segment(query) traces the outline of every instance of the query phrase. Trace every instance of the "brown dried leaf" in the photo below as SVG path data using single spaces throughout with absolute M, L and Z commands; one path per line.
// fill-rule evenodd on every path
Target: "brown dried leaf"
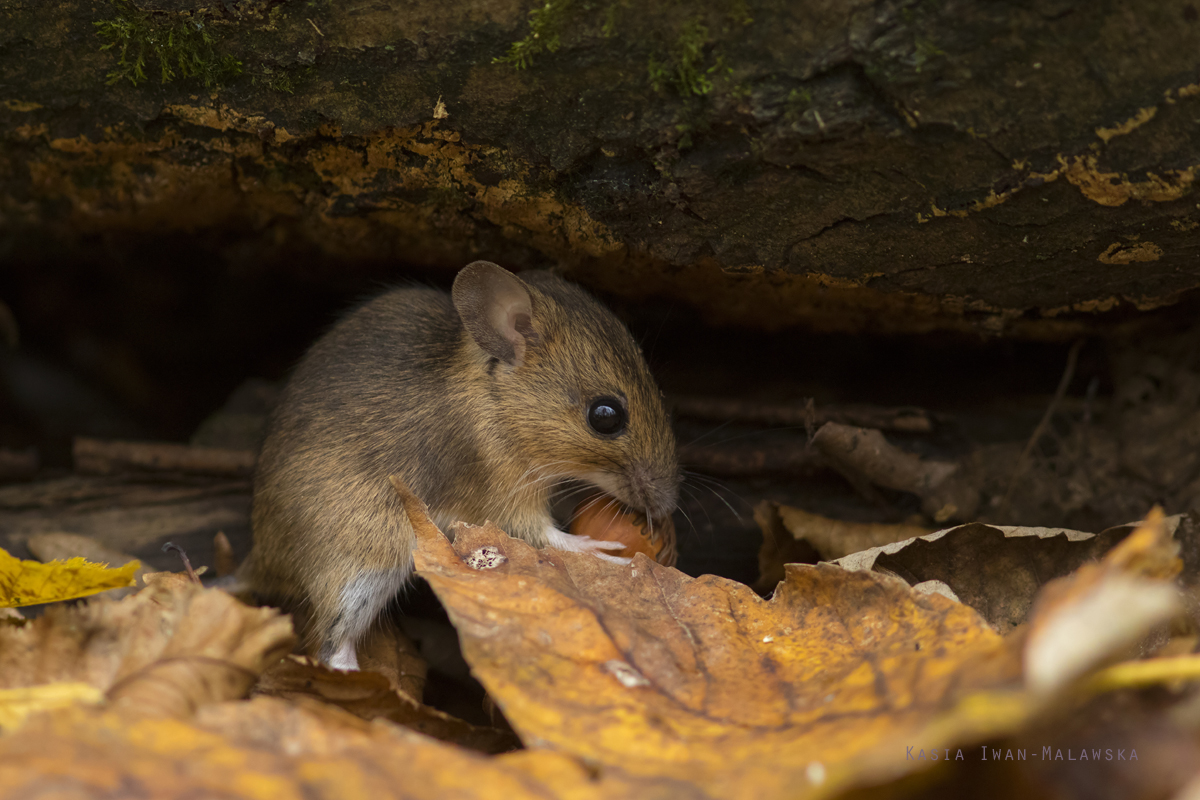
M 762 533 L 763 539 L 758 555 L 759 575 L 753 586 L 756 592 L 767 595 L 785 578 L 785 565 L 792 563 L 816 563 L 821 557 L 808 542 L 797 540 L 785 527 L 779 514 L 779 505 L 769 501 L 762 501 L 754 508 L 754 518 Z
M 971 609 L 943 598 L 920 596 L 893 578 L 820 565 L 788 568 L 787 579 L 768 603 L 741 584 L 710 576 L 694 580 L 639 555 L 628 568 L 572 552 L 538 551 L 492 527 L 458 526 L 453 547 L 423 514 L 419 502 L 409 494 L 404 504 L 418 534 L 417 570 L 434 588 L 459 632 L 465 657 L 526 743 L 552 747 L 629 773 L 691 781 L 722 797 L 761 797 L 787 789 L 799 793 L 825 774 L 847 781 L 853 772 L 846 766 L 905 734 L 913 735 L 966 691 L 1019 678 L 1019 662 L 1004 655 L 1002 642 Z M 472 569 L 467 562 L 485 547 L 505 555 L 489 569 Z
M 375 625 L 357 649 L 361 669 L 381 674 L 406 696 L 418 702 L 423 698 L 428 668 L 416 645 L 404 632 L 394 625 L 387 622 Z
M 1083 564 L 1101 557 L 1130 532 L 1130 526 L 1115 527 L 1097 535 L 1064 529 L 993 526 L 980 523 L 970 523 L 916 538 L 872 548 L 837 559 L 835 563 L 848 569 L 881 571 L 897 575 L 913 585 L 929 581 L 945 582 L 961 601 L 973 607 L 1002 633 L 1010 631 L 1027 619 L 1035 595 L 1047 581 L 1067 575 Z M 1172 531 L 1179 523 L 1179 517 L 1167 520 Z
M 1102 562 L 1082 566 L 1073 575 L 1048 583 L 1038 595 L 1030 625 L 1024 658 L 1027 685 L 1036 692 L 1049 694 L 1139 642 L 1152 627 L 1167 622 L 1182 610 L 1181 594 L 1169 581 L 1182 569 L 1178 543 L 1173 540 L 1160 509 L 1155 508 L 1137 529 L 1109 552 Z
M 280 661 L 265 672 L 255 688 L 256 693 L 285 699 L 308 698 L 336 706 L 364 720 L 382 718 L 432 737 L 486 753 L 497 753 L 515 749 L 520 744 L 510 732 L 478 727 L 421 703 L 400 689 L 384 675 L 364 669 L 351 672 L 330 669 L 305 657 L 294 655 Z
M 153 713 L 187 715 L 203 704 L 244 696 L 264 667 L 284 656 L 294 641 L 289 619 L 272 609 L 246 607 L 222 591 L 204 588 L 173 575 L 147 575 L 148 586 L 134 596 L 117 601 L 102 598 L 74 607 L 53 607 L 37 619 L 22 626 L 0 626 L 0 688 L 11 688 L 65 681 L 83 681 L 106 691 L 110 699 Z

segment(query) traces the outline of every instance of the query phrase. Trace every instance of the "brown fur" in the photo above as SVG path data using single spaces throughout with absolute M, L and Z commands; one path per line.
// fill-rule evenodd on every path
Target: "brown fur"
M 255 480 L 253 511 L 254 548 L 241 573 L 261 595 L 299 610 L 309 620 L 304 631 L 310 650 L 320 647 L 324 659 L 340 641 L 358 639 L 379 612 L 374 604 L 345 607 L 356 581 L 404 582 L 410 573 L 414 535 L 387 478 L 398 473 L 429 507 L 439 525 L 456 519 L 480 525 L 489 519 L 511 534 L 543 547 L 553 478 L 605 475 L 606 487 L 628 506 L 661 518 L 675 508 L 678 483 L 675 444 L 659 392 L 636 344 L 623 325 L 583 290 L 547 273 L 527 273 L 522 279 L 531 300 L 532 322 L 524 318 L 523 355 L 514 366 L 488 355 L 466 329 L 449 295 L 432 289 L 406 288 L 389 291 L 352 312 L 316 343 L 295 370 L 270 421 Z M 587 402 L 601 394 L 625 398 L 630 415 L 626 434 L 613 438 L 599 437 L 586 426 Z

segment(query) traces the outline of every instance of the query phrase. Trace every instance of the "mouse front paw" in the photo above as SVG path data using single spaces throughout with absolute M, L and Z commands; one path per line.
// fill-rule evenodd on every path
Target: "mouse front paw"
M 624 565 L 629 565 L 633 559 L 614 555 L 604 551 L 621 550 L 626 546 L 622 543 L 604 540 L 598 540 L 590 537 L 569 534 L 550 526 L 546 531 L 548 546 L 561 550 L 575 552 L 589 553 L 596 557 L 609 562 Z

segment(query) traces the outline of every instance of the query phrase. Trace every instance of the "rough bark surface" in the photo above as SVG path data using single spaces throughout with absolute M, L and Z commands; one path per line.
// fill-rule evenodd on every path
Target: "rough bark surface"
M 309 253 L 350 265 L 385 259 L 451 268 L 483 256 L 514 267 L 554 264 L 597 288 L 631 297 L 656 295 L 693 304 L 715 319 L 770 327 L 804 321 L 825 329 L 925 330 L 954 328 L 1043 337 L 1070 337 L 1126 309 L 1166 306 L 1200 285 L 1200 213 L 1194 186 L 1200 164 L 1200 11 L 1186 0 L 1021 0 L 867 0 L 656 2 L 557 0 L 394 1 L 230 0 L 205 5 L 179 0 L 2 2 L 0 6 L 0 254 L 13 266 L 80 257 L 98 238 L 132 257 L 153 258 L 155 237 L 197 234 L 225 268 L 254 269 Z M 137 53 L 146 52 L 145 80 L 130 72 Z M 495 61 L 508 54 L 525 57 L 525 68 Z M 165 82 L 158 47 L 174 75 Z

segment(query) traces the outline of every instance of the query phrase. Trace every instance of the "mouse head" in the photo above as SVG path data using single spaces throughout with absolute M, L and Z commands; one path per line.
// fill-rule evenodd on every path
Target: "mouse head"
M 452 299 L 490 383 L 496 425 L 545 480 L 570 477 L 596 486 L 631 508 L 659 519 L 672 511 L 677 504 L 679 477 L 674 438 L 661 396 L 636 342 L 618 319 L 582 289 L 548 273 L 526 273 L 524 280 L 490 262 L 476 261 L 461 270 L 452 289 Z

